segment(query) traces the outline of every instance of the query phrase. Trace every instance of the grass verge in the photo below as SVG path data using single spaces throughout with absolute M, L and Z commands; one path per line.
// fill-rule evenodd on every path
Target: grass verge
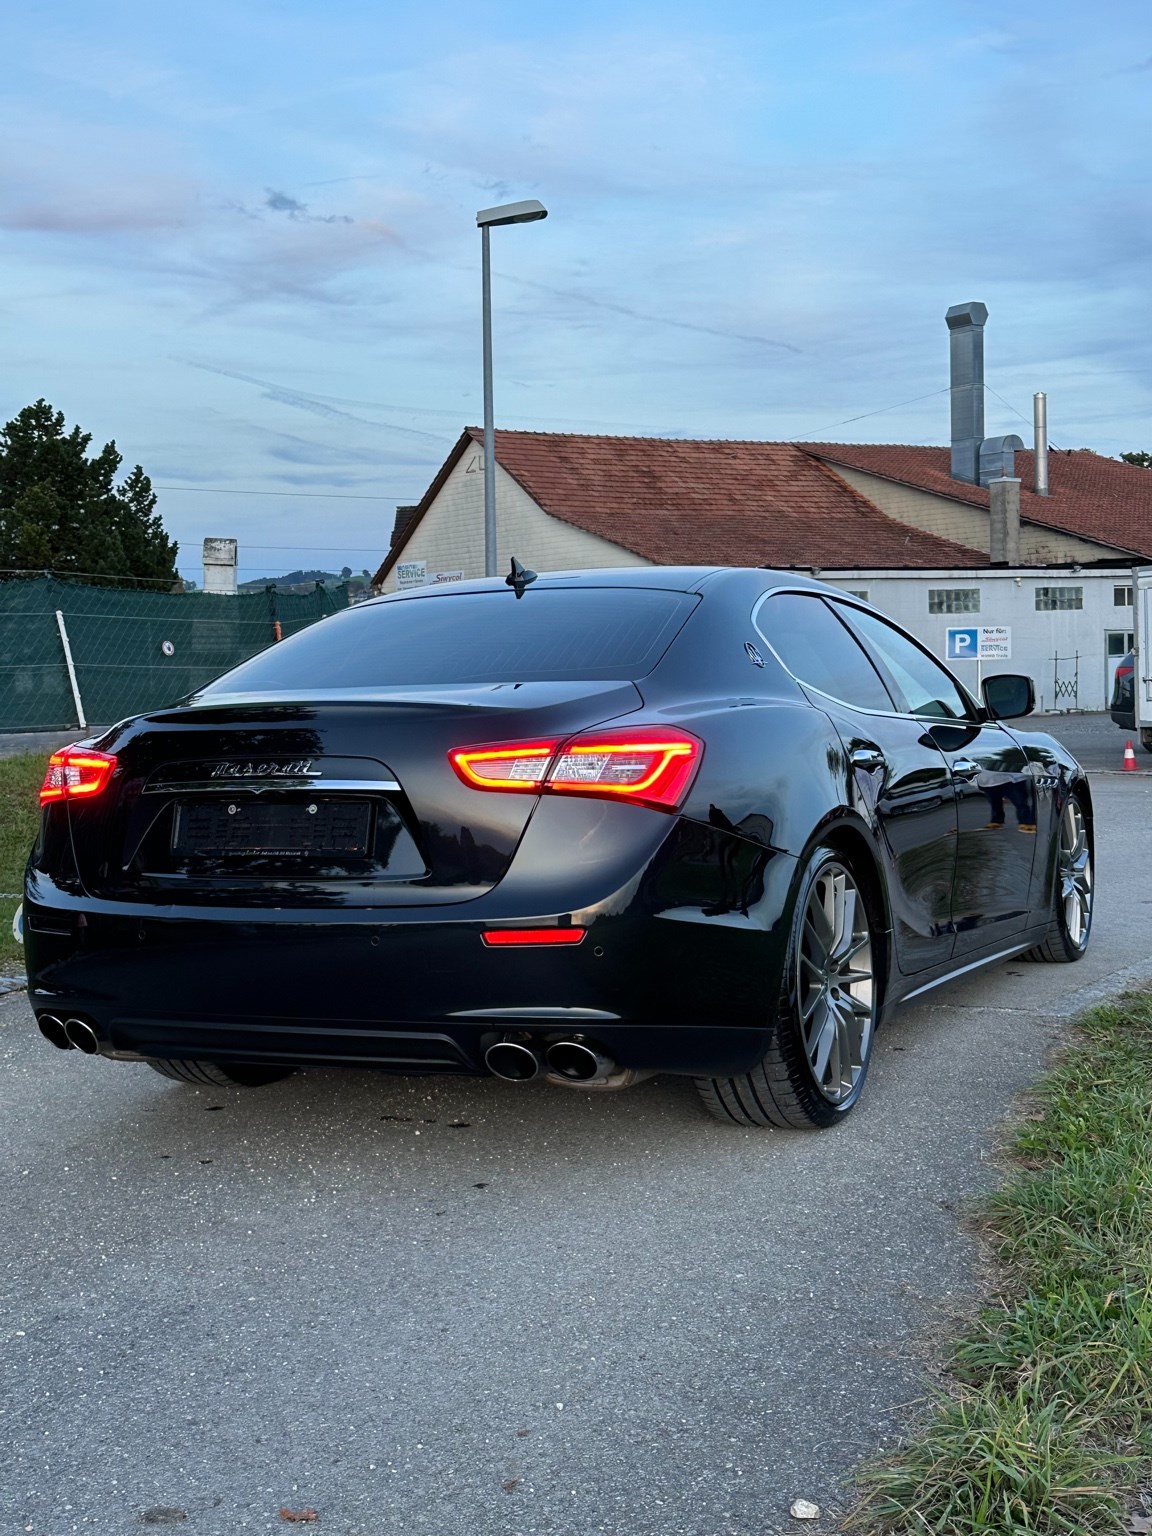
M 42 752 L 0 759 L 0 975 L 16 974 L 24 970 L 23 948 L 12 937 L 12 921 L 19 902 L 27 856 L 36 836 L 39 818 L 38 791 L 44 775 L 46 754 Z
M 918 1435 L 863 1473 L 864 1498 L 846 1524 L 849 1531 L 901 1536 L 947 1533 L 952 1536 L 1092 1536 L 1129 1530 L 1125 1514 L 1132 1494 L 1152 1477 L 1152 994 L 1128 994 L 1081 1019 L 1076 1040 L 1030 1098 L 1028 1117 L 1014 1136 L 1015 1169 L 1007 1185 L 982 1205 L 988 1236 L 1001 1269 L 1004 1300 L 982 1312 L 949 1360 L 953 1389 L 936 1403 Z

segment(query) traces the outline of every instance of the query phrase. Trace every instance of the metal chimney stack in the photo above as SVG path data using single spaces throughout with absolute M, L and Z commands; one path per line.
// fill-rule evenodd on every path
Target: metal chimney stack
M 979 454 L 984 435 L 984 377 L 983 330 L 988 314 L 986 306 L 977 301 L 951 307 L 945 315 L 950 335 L 951 453 L 951 474 L 953 478 L 973 484 L 979 484 Z
M 1035 490 L 1038 495 L 1045 496 L 1049 495 L 1048 466 L 1048 448 L 1046 402 L 1046 393 L 1037 391 L 1034 395 L 1034 406 Z

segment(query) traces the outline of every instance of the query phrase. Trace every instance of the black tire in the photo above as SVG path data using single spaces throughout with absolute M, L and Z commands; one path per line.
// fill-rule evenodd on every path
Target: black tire
M 1139 733 L 1139 737 L 1141 746 L 1145 751 L 1152 752 L 1152 728 L 1146 727 L 1142 727 Z
M 869 886 L 858 879 L 849 858 L 837 849 L 819 845 L 808 859 L 798 889 L 781 992 L 771 1024 L 771 1042 L 761 1062 L 748 1073 L 728 1078 L 696 1078 L 697 1087 L 708 1113 L 730 1125 L 818 1130 L 843 1122 L 857 1102 L 864 1086 L 875 1031 L 882 966 L 881 932 Z M 828 936 L 818 931 L 820 914 L 835 913 L 838 902 L 843 918 L 829 917 Z
M 147 1062 L 157 1073 L 171 1080 L 199 1086 L 255 1088 L 268 1085 L 292 1075 L 294 1068 L 285 1066 L 230 1063 L 226 1066 L 208 1061 L 180 1060 L 152 1058 Z
M 1085 816 L 1079 799 L 1074 792 L 1068 799 L 1061 814 L 1049 931 L 1044 940 L 1023 955 L 1025 960 L 1053 963 L 1073 963 L 1083 958 L 1090 940 L 1094 902 L 1091 824 Z

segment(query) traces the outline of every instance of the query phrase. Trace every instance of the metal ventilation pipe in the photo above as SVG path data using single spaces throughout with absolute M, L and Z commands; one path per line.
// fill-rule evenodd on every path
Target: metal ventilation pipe
M 951 477 L 972 484 L 980 484 L 979 465 L 980 446 L 984 438 L 984 363 L 983 332 L 989 311 L 983 303 L 976 301 L 950 307 L 945 316 L 950 339 Z
M 1047 417 L 1046 410 L 1046 393 L 1037 391 L 1034 395 L 1034 428 L 1035 490 L 1038 495 L 1045 496 L 1049 495 Z

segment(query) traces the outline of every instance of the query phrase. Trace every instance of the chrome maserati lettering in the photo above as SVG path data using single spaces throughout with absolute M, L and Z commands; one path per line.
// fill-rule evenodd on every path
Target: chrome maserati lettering
M 210 778 L 218 779 L 321 778 L 321 772 L 312 768 L 313 759 L 302 759 L 285 763 L 248 761 L 244 762 L 219 762 L 211 768 Z

